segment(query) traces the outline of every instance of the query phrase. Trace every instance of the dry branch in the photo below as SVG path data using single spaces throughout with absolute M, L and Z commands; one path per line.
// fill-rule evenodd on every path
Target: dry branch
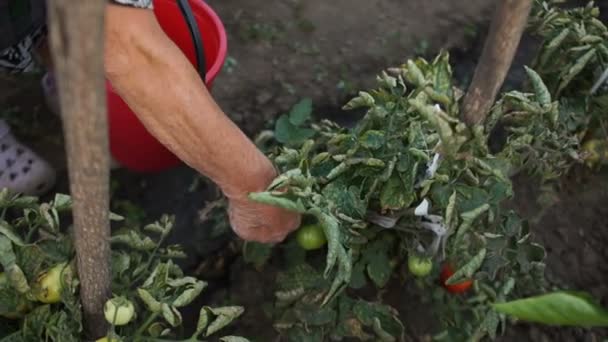
M 97 338 L 105 334 L 107 326 L 103 314 L 103 306 L 110 293 L 109 200 L 109 164 L 106 104 L 103 67 L 104 18 L 105 0 L 88 0 L 84 1 L 64 0 L 51 0 L 49 4 L 49 27 L 53 60 L 56 68 L 66 143 L 71 194 L 74 201 L 73 211 L 74 221 L 74 240 L 80 284 L 80 296 L 83 308 L 85 332 L 89 338 Z
M 474 77 L 465 97 L 462 108 L 463 118 L 466 123 L 471 126 L 483 122 L 491 108 L 509 70 L 511 65 L 522 35 L 525 29 L 532 4 L 532 0 L 501 0 L 496 9 L 480 60 L 475 70 Z

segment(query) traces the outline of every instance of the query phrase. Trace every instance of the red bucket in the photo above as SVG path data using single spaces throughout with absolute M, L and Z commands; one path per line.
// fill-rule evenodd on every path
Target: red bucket
M 150 134 L 124 101 L 115 92 L 107 80 L 106 85 L 108 108 L 110 151 L 115 160 L 128 169 L 139 172 L 155 172 L 178 166 L 181 162 L 174 154 L 167 149 Z M 220 71 L 225 61 L 227 50 L 227 42 L 225 29 L 221 21 L 214 11 L 205 3 L 201 0 L 188 0 L 199 28 L 203 41 L 207 72 L 206 77 L 207 88 L 211 90 L 212 83 Z M 175 0 L 154 0 L 154 12 L 160 25 L 167 35 L 184 53 L 192 64 L 196 67 L 196 56 L 195 47 L 187 24 Z

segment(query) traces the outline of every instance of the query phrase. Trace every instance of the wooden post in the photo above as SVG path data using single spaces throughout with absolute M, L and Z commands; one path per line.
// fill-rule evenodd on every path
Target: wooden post
M 474 76 L 471 84 L 464 99 L 462 108 L 463 120 L 470 126 L 483 122 L 491 108 L 509 70 L 521 38 L 526 26 L 532 5 L 532 0 L 501 0 L 494 14 L 489 33 L 486 39 L 482 55 L 475 70 Z
M 84 1 L 64 0 L 51 0 L 48 5 L 50 38 L 53 61 L 56 69 L 66 144 L 71 194 L 74 202 L 73 209 L 74 224 L 73 237 L 76 251 L 85 333 L 88 338 L 94 339 L 106 335 L 107 327 L 103 313 L 103 306 L 110 293 L 109 158 L 105 88 L 103 71 L 105 0 L 88 0 Z

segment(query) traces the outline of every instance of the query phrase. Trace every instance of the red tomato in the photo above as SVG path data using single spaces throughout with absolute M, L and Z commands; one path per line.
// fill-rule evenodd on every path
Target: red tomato
M 469 279 L 455 284 L 447 285 L 446 282 L 455 272 L 451 264 L 447 263 L 443 265 L 440 276 L 441 284 L 448 292 L 453 293 L 463 293 L 467 291 L 473 284 L 473 280 Z

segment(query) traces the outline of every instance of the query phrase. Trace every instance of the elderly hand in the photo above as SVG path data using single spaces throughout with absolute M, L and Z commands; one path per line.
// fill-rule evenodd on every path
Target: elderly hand
M 231 225 L 235 233 L 244 240 L 265 243 L 272 243 L 281 242 L 290 233 L 298 228 L 302 217 L 297 213 L 289 211 L 284 209 L 255 202 L 247 198 L 248 193 L 243 191 L 239 195 L 235 196 L 227 195 L 229 199 L 229 207 L 228 211 Z M 248 192 L 259 191 L 264 191 L 277 174 L 272 170 L 268 170 L 267 176 L 258 177 L 259 187 Z

